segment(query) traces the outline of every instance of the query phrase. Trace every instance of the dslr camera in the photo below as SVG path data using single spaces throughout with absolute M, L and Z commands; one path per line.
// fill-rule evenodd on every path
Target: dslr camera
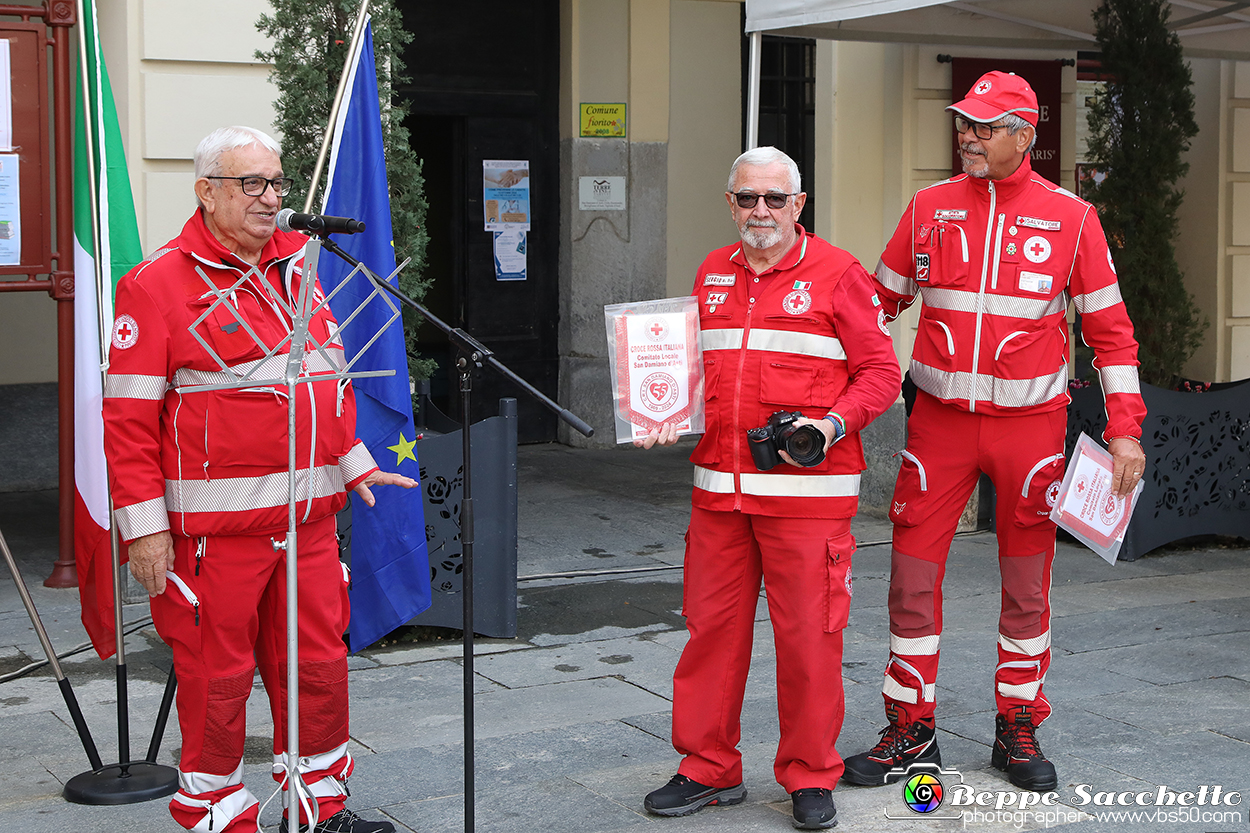
M 784 449 L 799 466 L 810 467 L 818 465 L 825 459 L 825 436 L 816 426 L 809 424 L 799 426 L 794 424 L 796 420 L 803 418 L 803 413 L 796 411 L 790 412 L 780 411 L 771 415 L 767 423 L 763 426 L 747 431 L 748 443 L 752 458 L 758 470 L 766 472 L 784 461 L 778 453 Z

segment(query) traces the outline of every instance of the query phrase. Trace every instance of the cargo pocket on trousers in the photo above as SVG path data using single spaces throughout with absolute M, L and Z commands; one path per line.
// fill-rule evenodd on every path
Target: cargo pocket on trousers
M 1050 512 L 1057 499 L 1064 473 L 1065 459 L 1064 454 L 1055 454 L 1044 458 L 1035 463 L 1024 479 L 1014 518 L 1015 527 L 1028 529 L 1049 520 Z
M 201 606 L 199 598 L 188 582 L 172 571 L 166 571 L 166 591 L 150 600 L 153 623 L 162 639 L 168 644 L 177 641 L 191 655 L 198 657 L 202 651 Z
M 826 614 L 824 626 L 824 633 L 835 633 L 844 629 L 848 622 L 850 601 L 852 593 L 852 557 L 856 547 L 855 538 L 848 534 L 828 539 L 826 567 L 827 575 Z
M 924 517 L 924 504 L 928 489 L 927 476 L 923 463 L 911 452 L 905 449 L 894 455 L 902 458 L 889 513 L 890 520 L 899 526 L 912 527 L 918 524 Z

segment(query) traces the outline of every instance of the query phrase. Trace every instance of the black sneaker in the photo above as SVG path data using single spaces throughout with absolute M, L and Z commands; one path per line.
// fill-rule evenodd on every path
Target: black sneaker
M 1038 792 L 1047 792 L 1057 788 L 1057 777 L 1055 767 L 1043 754 L 1037 741 L 1030 711 L 1027 707 L 1019 707 L 1011 710 L 1007 716 L 1000 714 L 996 716 L 996 738 L 992 753 L 992 765 L 998 769 L 1006 772 L 1011 783 L 1020 788 Z
M 832 790 L 825 788 L 802 788 L 791 793 L 793 808 L 793 826 L 798 829 L 808 830 L 829 828 L 836 825 L 836 810 L 832 797 Z
M 842 778 L 849 783 L 862 786 L 878 786 L 897 782 L 902 776 L 901 771 L 891 774 L 891 770 L 904 769 L 914 763 L 941 765 L 941 758 L 935 735 L 935 728 L 918 720 L 906 726 L 892 722 L 881 732 L 882 738 L 871 750 L 845 759 L 845 770 Z
M 648 794 L 644 800 L 644 808 L 652 814 L 669 817 L 685 816 L 696 812 L 707 806 L 740 804 L 746 797 L 746 788 L 741 784 L 724 788 L 712 788 L 694 781 L 683 775 L 674 775 L 667 785 Z
M 329 818 L 319 822 L 314 829 L 314 833 L 394 833 L 395 828 L 390 822 L 382 821 L 367 821 L 362 819 L 353 812 L 344 808 Z M 288 819 L 283 817 L 279 826 L 280 833 L 288 833 Z M 299 833 L 307 833 L 308 829 L 307 825 L 298 825 Z

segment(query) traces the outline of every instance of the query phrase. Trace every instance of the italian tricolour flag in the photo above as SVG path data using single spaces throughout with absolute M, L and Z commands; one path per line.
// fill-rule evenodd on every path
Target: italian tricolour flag
M 75 553 L 84 625 L 99 655 L 104 659 L 115 652 L 114 614 L 107 470 L 103 447 L 101 347 L 101 333 L 110 334 L 113 321 L 113 294 L 117 281 L 142 259 L 134 208 L 114 101 L 100 48 L 94 0 L 83 0 L 82 30 L 86 59 L 80 70 L 76 116 L 74 185 L 75 357 Z

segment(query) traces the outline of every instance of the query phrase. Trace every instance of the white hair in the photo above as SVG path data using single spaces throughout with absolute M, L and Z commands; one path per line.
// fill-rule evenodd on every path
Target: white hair
M 732 164 L 727 184 L 727 191 L 733 193 L 735 189 L 737 172 L 741 166 L 765 166 L 777 163 L 784 164 L 788 170 L 790 183 L 789 187 L 792 193 L 801 193 L 801 177 L 799 169 L 793 159 L 783 152 L 772 146 L 755 147 L 740 155 Z
M 220 127 L 208 135 L 198 144 L 194 156 L 194 171 L 196 179 L 218 175 L 222 168 L 221 158 L 225 152 L 250 145 L 259 145 L 281 157 L 281 149 L 279 143 L 265 132 L 254 128 L 243 126 Z M 197 205 L 204 206 L 197 196 Z M 215 183 L 215 187 L 221 187 Z
M 1002 116 L 1002 123 L 1007 127 L 1009 135 L 1014 135 L 1022 129 L 1026 127 L 1033 127 L 1030 123 L 1021 117 L 1013 113 Z M 1037 141 L 1037 131 L 1034 127 L 1034 133 L 1029 146 L 1025 151 L 1030 154 Z

